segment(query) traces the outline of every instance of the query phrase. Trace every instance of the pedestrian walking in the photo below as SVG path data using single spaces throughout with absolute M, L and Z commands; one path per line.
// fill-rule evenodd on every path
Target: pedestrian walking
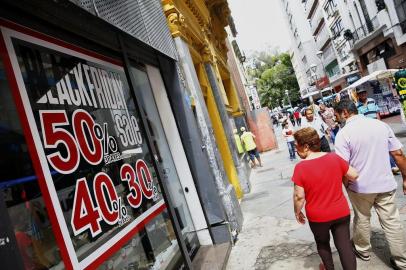
M 237 150 L 239 154 L 243 154 L 244 152 L 244 148 L 243 148 L 241 140 L 237 129 L 233 129 L 234 139 L 236 144 Z
M 319 114 L 320 108 L 318 105 L 313 102 L 312 102 L 310 106 L 307 108 L 309 108 L 313 111 L 314 115 L 315 118 L 319 118 Z
M 302 128 L 307 127 L 311 127 L 316 130 L 320 138 L 321 142 L 321 151 L 324 152 L 331 152 L 331 151 L 328 140 L 326 138 L 326 134 L 328 134 L 328 127 L 320 118 L 320 117 L 316 118 L 314 117 L 314 113 L 312 109 L 308 107 L 305 111 L 305 118 L 302 124 Z
M 359 114 L 356 105 L 350 101 L 341 101 L 335 108 L 337 120 L 347 122 L 337 135 L 335 145 L 335 151 L 339 155 L 359 172 L 359 179 L 348 186 L 348 194 L 354 210 L 353 242 L 356 255 L 362 260 L 369 261 L 371 248 L 370 237 L 371 232 L 370 225 L 371 209 L 374 207 L 386 236 L 392 256 L 390 261 L 394 269 L 406 269 L 406 240 L 395 199 L 397 184 L 388 162 L 381 162 L 389 159 L 389 153 L 393 156 L 403 175 L 403 190 L 406 196 L 406 159 L 402 151 L 402 145 L 395 136 L 391 128 L 386 123 Z
M 379 108 L 373 98 L 368 98 L 367 91 L 363 88 L 358 88 L 356 89 L 358 101 L 357 104 L 358 113 L 361 114 L 365 115 L 367 117 L 374 119 L 380 119 L 379 112 Z
M 381 119 L 379 113 L 379 108 L 373 98 L 368 98 L 367 91 L 363 88 L 358 88 L 357 90 L 356 88 L 358 101 L 357 104 L 358 113 L 370 118 L 379 120 Z M 392 173 L 397 174 L 399 173 L 399 169 L 396 165 L 396 164 L 394 160 L 390 155 L 389 160 L 391 166 L 392 172 Z
M 276 116 L 274 115 L 272 115 L 272 117 L 273 125 L 277 127 L 279 126 L 279 122 Z
M 240 138 L 245 150 L 248 152 L 250 159 L 252 162 L 252 168 L 256 168 L 256 164 L 255 159 L 257 159 L 260 168 L 261 166 L 262 168 L 262 164 L 260 156 L 258 150 L 257 152 L 257 147 L 255 141 L 255 135 L 248 131 L 243 127 L 241 127 L 240 130 L 242 134 Z
M 290 161 L 292 161 L 295 159 L 296 159 L 294 138 L 293 133 L 294 133 L 292 128 L 286 123 L 283 126 L 282 133 L 287 143 L 289 154 Z
M 296 124 L 299 128 L 301 125 L 301 116 L 298 108 L 293 114 L 294 116 L 295 122 L 296 120 Z
M 335 120 L 334 109 L 330 107 L 328 107 L 324 104 L 323 103 L 319 105 L 320 111 L 320 115 L 323 121 L 327 124 L 330 136 L 332 143 L 334 143 L 335 137 L 339 130 L 339 127 Z
M 333 270 L 334 266 L 330 244 L 330 231 L 332 233 L 335 245 L 338 251 L 341 263 L 344 270 L 352 270 L 356 269 L 356 259 L 352 249 L 350 237 L 350 211 L 348 203 L 343 193 L 342 188 L 343 182 L 346 186 L 349 181 L 355 181 L 358 176 L 357 172 L 344 160 L 334 153 L 328 153 L 320 152 L 321 144 L 320 138 L 316 130 L 310 127 L 298 130 L 294 135 L 296 143 L 297 153 L 303 160 L 295 166 L 294 173 L 292 177 L 294 184 L 294 210 L 297 221 L 303 225 L 308 218 L 310 228 L 314 235 L 318 252 L 323 263 L 319 269 Z M 306 217 L 302 211 L 305 204 Z
M 296 124 L 295 120 L 294 115 L 293 113 L 289 112 L 289 118 L 292 125 L 293 126 L 297 125 Z

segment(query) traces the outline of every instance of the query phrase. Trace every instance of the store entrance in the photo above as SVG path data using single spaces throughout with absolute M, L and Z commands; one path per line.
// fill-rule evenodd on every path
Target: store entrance
M 134 80 L 135 84 L 134 89 L 136 96 L 139 96 L 143 104 L 142 109 L 148 122 L 148 127 L 150 131 L 152 143 L 154 144 L 158 156 L 157 160 L 162 170 L 163 180 L 167 187 L 169 192 L 168 196 L 175 211 L 179 224 L 183 240 L 185 243 L 189 254 L 192 258 L 199 247 L 199 243 L 194 224 L 192 220 L 191 214 L 186 201 L 183 189 L 181 185 L 178 170 L 186 170 L 185 166 L 176 166 L 174 161 L 179 152 L 170 151 L 169 140 L 175 136 L 179 136 L 178 133 L 165 130 L 162 123 L 162 114 L 172 114 L 171 110 L 165 110 L 163 105 L 160 109 L 165 111 L 158 112 L 158 105 L 153 93 L 150 80 L 162 81 L 162 78 L 149 78 L 149 75 L 144 68 L 132 66 L 131 71 L 131 76 L 134 76 Z M 161 102 L 168 102 L 167 107 L 170 107 L 168 99 Z M 159 95 L 166 95 L 166 92 L 160 92 Z M 179 146 L 176 151 L 181 151 Z

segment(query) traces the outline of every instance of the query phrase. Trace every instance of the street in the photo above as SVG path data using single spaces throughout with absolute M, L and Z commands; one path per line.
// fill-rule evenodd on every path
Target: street
M 243 229 L 239 236 L 238 240 L 232 250 L 227 267 L 228 270 L 269 269 L 318 269 L 320 261 L 312 234 L 308 225 L 301 225 L 296 222 L 293 212 L 292 189 L 291 177 L 295 163 L 290 162 L 286 143 L 282 137 L 280 127 L 274 131 L 278 138 L 279 149 L 262 154 L 264 167 L 253 170 L 251 177 L 252 189 L 251 193 L 245 196 L 241 203 L 244 219 Z M 373 213 L 371 221 L 373 251 L 371 255 L 371 261 L 365 263 L 357 258 L 358 269 L 390 269 L 389 264 L 390 254 L 382 231 L 375 213 Z M 406 198 L 401 190 L 401 177 L 397 175 L 398 187 L 397 200 L 404 227 L 406 224 Z M 405 135 L 399 117 L 393 117 L 385 120 L 394 130 L 404 145 L 406 141 Z M 342 269 L 338 255 L 331 240 L 334 253 L 334 258 L 336 269 Z

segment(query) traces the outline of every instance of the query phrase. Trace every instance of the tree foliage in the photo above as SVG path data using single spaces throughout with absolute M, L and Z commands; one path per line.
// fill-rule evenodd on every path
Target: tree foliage
M 300 94 L 299 87 L 293 68 L 290 56 L 288 53 L 277 53 L 273 55 L 266 54 L 265 52 L 259 52 L 254 58 L 255 67 L 248 70 L 249 75 L 255 80 L 258 92 L 260 97 L 261 105 L 273 108 L 289 104 L 285 91 L 288 90 L 289 96 L 293 107 L 300 102 Z

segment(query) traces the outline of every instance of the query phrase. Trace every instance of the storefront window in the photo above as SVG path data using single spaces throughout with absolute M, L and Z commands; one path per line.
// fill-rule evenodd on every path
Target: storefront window
M 6 205 L 14 231 L 16 243 L 20 252 L 21 258 L 25 269 L 41 269 L 48 268 L 57 264 L 61 259 L 47 214 L 44 202 L 42 198 L 28 150 L 27 144 L 19 121 L 18 114 L 5 75 L 4 67 L 2 61 L 0 61 L 0 150 L 2 154 L 0 157 L 0 187 L 4 201 Z
M 24 136 L 8 84 L 5 80 L 3 65 L 0 69 L 0 122 L 2 158 L 0 162 L 0 187 L 5 200 L 25 269 L 63 269 L 66 262 L 77 268 L 96 267 L 104 269 L 178 269 L 182 267 L 182 259 L 172 225 L 167 212 L 153 164 L 155 157 L 149 151 L 146 137 L 126 80 L 123 68 L 118 63 L 101 60 L 39 39 L 27 37 L 15 38 L 12 31 L 4 37 L 8 46 L 8 51 L 19 88 L 18 92 L 24 104 L 24 111 L 20 117 L 27 117 L 32 138 Z M 27 142 L 34 144 L 33 164 L 28 153 Z M 37 171 L 32 170 L 35 163 Z

